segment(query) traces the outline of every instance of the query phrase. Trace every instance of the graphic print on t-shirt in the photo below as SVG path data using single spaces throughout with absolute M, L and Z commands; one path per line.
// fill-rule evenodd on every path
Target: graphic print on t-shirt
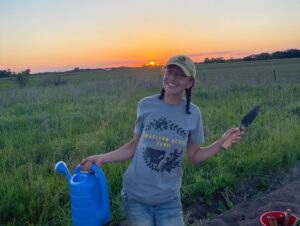
M 149 168 L 158 172 L 162 172 L 167 171 L 169 174 L 173 168 L 174 170 L 175 168 L 180 166 L 180 161 L 179 157 L 181 156 L 182 152 L 182 151 L 179 152 L 176 150 L 172 152 L 166 156 L 166 151 L 162 150 L 159 150 L 147 147 L 148 148 L 144 149 L 143 156 L 146 164 Z
M 187 134 L 187 132 L 183 129 L 174 123 L 170 120 L 166 121 L 168 120 L 166 118 L 162 116 L 159 120 L 154 119 L 152 123 L 151 121 L 147 126 L 146 124 L 145 130 L 148 131 L 151 129 L 153 129 L 159 131 L 168 130 L 173 131 L 180 135 L 182 138 L 186 138 Z
M 154 119 L 149 123 L 145 127 L 145 132 L 143 138 L 147 140 L 154 141 L 154 145 L 158 148 L 148 147 L 143 148 L 143 157 L 146 165 L 152 170 L 158 172 L 163 172 L 165 171 L 169 173 L 174 169 L 180 166 L 181 156 L 183 152 L 183 149 L 186 145 L 187 132 L 178 125 L 169 120 L 162 116 L 158 120 Z M 158 135 L 163 131 L 167 132 L 163 134 L 170 134 L 168 135 Z M 180 146 L 181 150 L 178 150 Z

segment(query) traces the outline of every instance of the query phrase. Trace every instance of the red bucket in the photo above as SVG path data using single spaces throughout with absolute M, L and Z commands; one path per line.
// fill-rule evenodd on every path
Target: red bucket
M 273 216 L 278 223 L 279 217 L 281 215 L 285 216 L 285 212 L 281 211 L 269 211 L 271 212 L 266 212 L 262 214 L 260 218 L 260 223 L 261 221 L 262 226 L 270 226 L 269 222 L 267 218 L 269 216 Z M 290 217 L 288 226 L 292 226 L 298 218 L 296 215 L 292 214 L 291 213 L 291 217 Z M 283 223 L 285 226 L 285 219 L 283 219 Z

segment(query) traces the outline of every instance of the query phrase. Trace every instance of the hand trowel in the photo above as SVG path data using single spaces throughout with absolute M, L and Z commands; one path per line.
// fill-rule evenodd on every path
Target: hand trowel
M 240 127 L 239 125 L 240 130 L 244 130 L 243 129 L 248 127 L 254 120 L 257 116 L 260 110 L 260 106 L 256 106 L 250 110 L 242 119 L 240 122 Z M 225 142 L 222 146 L 222 148 L 227 149 L 231 146 L 231 138 L 230 138 L 225 141 Z

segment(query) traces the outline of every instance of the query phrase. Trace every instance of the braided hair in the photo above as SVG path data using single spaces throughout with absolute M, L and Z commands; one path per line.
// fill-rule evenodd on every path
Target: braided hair
M 191 87 L 186 89 L 185 88 L 186 100 L 186 112 L 187 114 L 191 114 L 190 109 L 190 104 L 192 93 L 192 88 L 194 85 L 194 80 L 193 83 Z M 161 100 L 164 98 L 165 93 L 165 89 L 163 87 L 161 91 L 161 92 L 158 98 Z

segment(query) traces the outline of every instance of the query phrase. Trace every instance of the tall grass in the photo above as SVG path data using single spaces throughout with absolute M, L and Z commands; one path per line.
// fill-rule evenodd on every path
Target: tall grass
M 3 85 L 0 94 L 0 225 L 71 225 L 69 196 L 67 184 L 63 176 L 54 174 L 54 164 L 61 160 L 65 161 L 72 171 L 81 159 L 89 155 L 108 152 L 124 144 L 131 138 L 135 120 L 137 102 L 144 96 L 159 92 L 161 86 L 160 69 L 140 69 L 121 69 L 109 72 L 95 72 L 59 75 L 67 81 L 67 85 L 57 86 L 51 85 L 43 87 L 43 79 L 50 79 L 45 75 L 30 79 L 26 88 L 16 88 L 10 80 L 0 81 Z M 226 129 L 238 125 L 241 118 L 253 105 L 261 104 L 262 113 L 247 131 L 241 144 L 216 156 L 204 164 L 193 166 L 184 161 L 184 179 L 182 189 L 183 201 L 186 206 L 200 197 L 207 197 L 228 189 L 236 189 L 241 181 L 247 177 L 266 174 L 275 169 L 290 168 L 300 156 L 300 128 L 299 124 L 300 114 L 299 59 L 293 60 L 274 61 L 210 65 L 198 65 L 198 86 L 194 87 L 192 101 L 200 107 L 204 120 L 206 143 L 208 144 L 221 136 Z M 122 219 L 121 206 L 119 195 L 122 181 L 122 176 L 129 163 L 115 163 L 106 165 L 103 169 L 108 179 L 113 215 L 112 225 L 117 223 Z M 273 63 L 279 76 L 274 80 L 270 67 Z M 203 75 L 205 71 L 205 81 Z

